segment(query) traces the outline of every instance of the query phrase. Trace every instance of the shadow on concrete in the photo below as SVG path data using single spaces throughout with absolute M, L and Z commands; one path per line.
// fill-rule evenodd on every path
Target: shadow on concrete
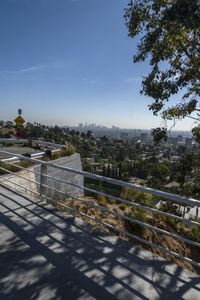
M 5 188 L 0 188 L 0 299 L 10 300 L 25 299 L 49 299 L 126 299 L 198 299 L 200 294 L 200 277 L 186 270 L 151 253 L 104 232 L 100 232 L 93 227 L 79 219 L 75 219 L 47 205 L 42 204 L 41 201 L 35 202 L 30 199 L 15 193 Z

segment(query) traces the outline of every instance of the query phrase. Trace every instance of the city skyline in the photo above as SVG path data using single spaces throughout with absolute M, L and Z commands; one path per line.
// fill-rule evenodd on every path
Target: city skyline
M 144 128 L 140 127 L 136 128 L 134 127 L 130 128 L 126 127 L 127 128 L 117 126 L 115 125 L 107 126 L 104 124 L 89 123 L 89 122 L 74 124 L 76 123 L 69 125 L 71 124 L 60 124 L 62 125 L 45 123 L 43 122 L 26 120 L 25 123 L 25 127 L 27 122 L 29 122 L 33 124 L 37 124 L 40 126 L 50 126 L 48 127 L 58 126 L 62 128 L 74 128 L 79 130 L 80 129 L 86 129 L 93 130 L 91 129 L 96 129 L 119 130 L 121 131 L 126 130 L 132 130 L 145 131 L 143 132 L 149 131 L 150 133 L 153 128 Z M 191 132 L 190 130 L 178 129 L 172 129 L 174 130 L 169 130 L 169 135 L 170 135 L 177 132 L 186 132 L 191 134 Z M 15 123 L 13 119 L 7 120 L 9 119 L 1 119 L 0 122 L 2 121 L 5 123 L 10 122 Z M 16 113 L 15 118 L 17 115 Z
M 140 128 L 149 129 L 161 125 L 161 119 L 152 115 L 148 109 L 151 99 L 140 95 L 142 76 L 148 73 L 149 67 L 148 63 L 134 65 L 131 60 L 136 49 L 136 41 L 129 38 L 123 17 L 124 9 L 129 1 L 84 0 L 48 0 L 27 1 L 23 0 L 2 0 L 0 4 L 0 35 L 1 39 L 0 62 L 0 102 L 1 106 L 0 119 L 13 119 L 18 108 L 22 107 L 26 121 L 63 126 L 67 124 L 71 126 L 80 122 L 101 123 L 110 128 L 113 124 L 121 128 Z M 185 120 L 177 125 L 175 129 L 191 130 L 192 120 Z M 179 99 L 176 95 L 174 102 Z

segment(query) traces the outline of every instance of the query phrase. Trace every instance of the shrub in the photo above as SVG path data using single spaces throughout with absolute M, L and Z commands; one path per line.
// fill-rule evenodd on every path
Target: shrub
M 98 201 L 98 204 L 101 206 L 105 207 L 107 202 L 106 197 L 102 195 L 98 195 L 97 197 Z
M 69 156 L 75 153 L 75 151 L 76 151 L 74 146 L 73 145 L 69 145 L 65 148 L 64 149 L 64 150 L 63 149 L 60 151 L 65 151 L 64 152 L 66 156 Z
M 120 209 L 124 211 L 126 209 L 127 205 L 125 203 L 121 203 L 119 206 Z
M 116 201 L 110 198 L 107 198 L 107 202 L 112 205 L 113 204 L 117 203 L 116 202 Z
M 171 227 L 172 228 L 177 231 L 177 226 L 179 222 L 178 220 L 172 217 L 167 217 L 166 220 L 167 225 Z
M 200 242 L 200 227 L 196 226 L 193 226 L 192 229 L 192 240 L 197 241 L 195 242 Z
M 179 211 L 179 206 L 175 203 L 171 201 L 162 201 L 160 206 L 160 210 L 179 216 L 181 216 L 181 213 Z
M 123 188 L 121 193 L 120 195 L 122 199 L 126 199 L 130 201 L 133 201 L 142 205 L 148 206 L 151 207 L 155 207 L 158 201 L 157 202 L 153 195 L 146 193 L 126 188 Z
M 7 170 L 13 172 L 15 172 L 20 171 L 18 167 L 17 169 L 17 167 L 10 164 L 5 164 L 7 163 L 0 162 L 0 167 L 5 168 L 3 169 L 7 169 L 5 170 L 0 169 L 0 173 L 1 175 L 6 174 L 10 173 L 5 171 Z
M 55 160 L 61 157 L 61 154 L 59 150 L 58 152 L 56 152 L 52 153 L 51 159 L 54 160 Z
M 146 223 L 147 223 L 147 214 L 145 210 L 140 208 L 135 209 L 134 207 L 134 210 L 128 214 L 128 216 L 141 222 Z M 145 228 L 142 226 L 133 222 L 129 221 L 128 222 L 129 226 L 132 232 L 137 235 L 143 235 Z

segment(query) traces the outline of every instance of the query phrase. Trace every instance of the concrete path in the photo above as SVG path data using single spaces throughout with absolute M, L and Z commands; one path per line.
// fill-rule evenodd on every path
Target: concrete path
M 0 300 L 33 300 L 88 299 L 100 299 L 104 300 L 115 299 L 121 299 L 125 300 L 140 299 L 150 300 L 157 299 L 182 299 L 195 300 L 200 299 L 200 277 L 172 263 L 158 257 L 147 251 L 141 249 L 121 240 L 114 236 L 94 230 L 95 229 L 77 218 L 74 222 L 73 218 L 39 201 L 37 202 L 16 194 L 0 186 Z

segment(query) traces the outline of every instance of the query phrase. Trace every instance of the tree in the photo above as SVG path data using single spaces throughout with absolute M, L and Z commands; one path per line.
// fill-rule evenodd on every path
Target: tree
M 141 93 L 148 96 L 152 97 L 153 101 L 149 108 L 156 115 L 160 114 L 164 121 L 172 120 L 174 125 L 179 120 L 188 117 L 198 122 L 192 131 L 194 136 L 200 143 L 200 108 L 199 104 L 200 98 L 200 6 L 199 0 L 131 0 L 128 6 L 125 10 L 125 19 L 127 28 L 130 37 L 139 37 L 140 40 L 137 46 L 137 52 L 134 56 L 134 63 L 149 60 L 151 67 L 150 73 L 143 79 Z M 164 125 L 159 128 L 153 130 L 154 141 L 158 141 L 167 137 L 167 126 L 165 121 Z M 174 105 L 170 105 L 171 97 L 179 92 L 180 97 L 178 103 Z
M 163 186 L 164 183 L 165 185 L 168 175 L 169 177 L 170 172 L 169 167 L 167 167 L 164 163 L 160 163 L 159 162 L 155 163 L 151 163 L 148 165 L 147 165 L 149 172 L 150 177 L 151 175 L 150 183 L 152 186 L 157 187 Z
M 187 177 L 192 175 L 191 174 L 193 169 L 194 155 L 192 152 L 187 152 L 181 157 L 176 167 L 176 174 L 177 180 L 180 184 L 181 190 L 186 182 Z
M 92 137 L 92 131 L 88 130 L 86 134 L 88 139 Z
M 85 139 L 86 137 L 86 135 L 83 131 L 81 134 L 81 137 Z

